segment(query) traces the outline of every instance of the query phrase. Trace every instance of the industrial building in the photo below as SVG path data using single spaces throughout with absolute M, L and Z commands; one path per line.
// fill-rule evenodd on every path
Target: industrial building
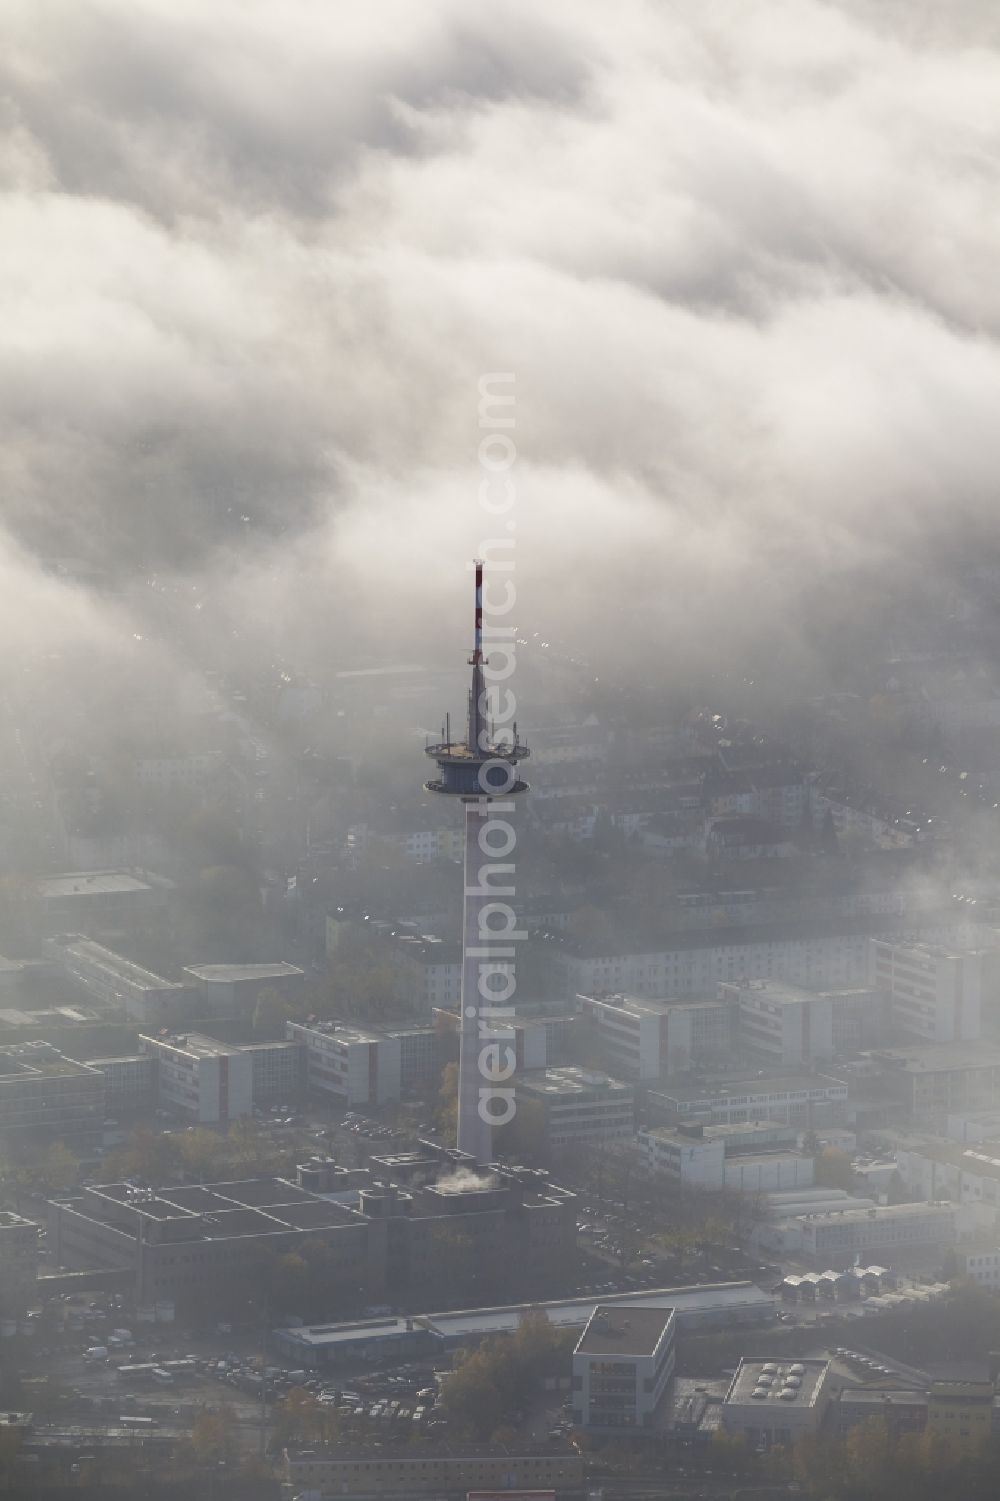
M 104 1116 L 104 1077 L 99 1069 L 68 1057 L 46 1042 L 38 1040 L 0 1047 L 0 1137 L 12 1143 L 43 1140 L 59 1137 L 72 1141 L 77 1147 L 87 1147 L 100 1143 Z
M 756 1357 L 741 1359 L 723 1403 L 722 1424 L 726 1432 L 745 1441 L 750 1450 L 761 1450 L 779 1446 L 790 1447 L 802 1437 L 819 1432 L 831 1397 L 829 1361 L 817 1359 L 779 1360 Z
M 609 1431 L 650 1429 L 657 1425 L 675 1363 L 676 1314 L 672 1307 L 611 1306 L 598 1304 L 573 1352 L 573 1422 L 586 1428 Z
M 289 1180 L 267 1177 L 225 1184 L 141 1190 L 124 1183 L 89 1187 L 49 1205 L 49 1250 L 58 1263 L 70 1269 L 122 1268 L 134 1270 L 140 1303 L 173 1298 L 179 1305 L 217 1293 L 223 1299 L 240 1279 L 259 1273 L 261 1254 L 288 1252 L 304 1239 L 321 1239 L 333 1261 L 331 1277 L 363 1303 L 393 1299 L 444 1300 L 459 1286 L 517 1291 L 543 1285 L 574 1254 L 576 1230 L 575 1196 L 549 1183 L 542 1172 L 495 1168 L 489 1176 L 476 1177 L 466 1156 L 441 1152 L 435 1180 L 404 1188 L 369 1174 L 352 1183 L 346 1194 L 315 1192 Z

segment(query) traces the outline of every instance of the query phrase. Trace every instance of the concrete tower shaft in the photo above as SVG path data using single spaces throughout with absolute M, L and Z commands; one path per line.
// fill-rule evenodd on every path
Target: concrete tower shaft
M 487 661 L 483 652 L 483 563 L 475 560 L 474 643 L 470 663 L 472 670 L 465 741 L 453 741 L 447 731 L 439 742 L 426 748 L 426 754 L 437 764 L 438 776 L 425 784 L 427 790 L 460 799 L 464 805 L 465 832 L 463 932 L 457 1146 L 483 1164 L 492 1159 L 492 1130 L 483 1100 L 490 1092 L 478 1068 L 483 1048 L 479 1016 L 490 1000 L 480 989 L 484 943 L 483 910 L 492 897 L 484 888 L 481 867 L 489 859 L 482 836 L 488 824 L 492 799 L 513 797 L 527 790 L 527 783 L 518 777 L 517 766 L 530 752 L 519 742 L 515 723 L 509 740 L 498 742 L 485 714 Z

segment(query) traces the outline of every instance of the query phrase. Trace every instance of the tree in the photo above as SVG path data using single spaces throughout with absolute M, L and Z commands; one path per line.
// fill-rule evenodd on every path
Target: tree
M 454 1140 L 457 1134 L 458 1096 L 458 1062 L 447 1063 L 442 1072 L 436 1115 L 436 1122 L 439 1132 L 447 1140 Z
M 228 1406 L 216 1408 L 207 1408 L 196 1416 L 192 1425 L 191 1438 L 192 1449 L 198 1462 L 204 1464 L 231 1459 L 235 1453 L 236 1435 L 236 1420 L 234 1410 Z
M 815 1183 L 820 1186 L 843 1189 L 849 1192 L 854 1188 L 854 1173 L 850 1157 L 845 1153 L 835 1148 L 827 1147 L 820 1154 L 815 1162 Z
M 253 1030 L 255 1034 L 275 1038 L 284 1037 L 285 1023 L 291 1015 L 291 1008 L 283 996 L 273 987 L 265 987 L 258 994 L 253 1017 Z

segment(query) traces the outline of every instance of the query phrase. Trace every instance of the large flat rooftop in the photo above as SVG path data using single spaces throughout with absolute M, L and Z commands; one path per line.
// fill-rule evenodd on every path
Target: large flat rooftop
M 748 1282 L 662 1288 L 596 1299 L 592 1298 L 481 1308 L 420 1315 L 419 1324 L 444 1341 L 458 1343 L 491 1335 L 516 1332 L 525 1314 L 539 1308 L 556 1328 L 584 1329 L 597 1307 L 632 1310 L 650 1308 L 660 1311 L 671 1306 L 681 1327 L 704 1318 L 723 1320 L 748 1316 L 770 1321 L 780 1304 L 777 1297 Z M 285 1338 L 293 1338 L 311 1347 L 339 1343 L 366 1335 L 346 1332 L 359 1330 L 358 1324 L 321 1324 L 284 1331 Z M 368 1337 L 379 1338 L 380 1330 L 374 1327 Z
M 758 1096 L 764 1094 L 807 1094 L 811 1092 L 832 1089 L 847 1093 L 847 1086 L 841 1079 L 819 1074 L 789 1074 L 763 1077 L 755 1075 L 738 1077 L 708 1078 L 701 1081 L 692 1081 L 682 1076 L 667 1076 L 649 1085 L 655 1092 L 682 1102 L 738 1096 Z
M 877 1062 L 883 1062 L 886 1067 L 912 1074 L 930 1073 L 943 1070 L 987 1069 L 1000 1067 L 1000 1046 L 984 1041 L 973 1043 L 946 1043 L 919 1045 L 896 1048 L 879 1048 L 868 1055 Z
M 34 1041 L 0 1047 L 0 1082 L 10 1082 L 61 1076 L 99 1076 L 97 1071 L 90 1065 L 67 1057 L 49 1044 L 41 1041 Z
M 43 901 L 59 900 L 64 898 L 124 895 L 135 895 L 151 891 L 157 887 L 170 887 L 172 883 L 161 877 L 151 880 L 144 874 L 124 869 L 109 869 L 84 872 L 77 872 L 38 877 L 34 883 L 38 894 Z
M 602 1304 L 596 1307 L 575 1350 L 575 1354 L 598 1356 L 607 1355 L 622 1358 L 639 1358 L 653 1356 L 675 1312 L 671 1306 L 622 1307 Z
M 200 982 L 209 983 L 231 984 L 243 981 L 268 980 L 278 980 L 303 975 L 304 971 L 297 966 L 286 962 L 272 963 L 186 965 L 184 973 L 193 977 Z
M 110 978 L 124 981 L 136 989 L 180 991 L 186 989 L 181 983 L 170 981 L 86 936 L 77 934 L 64 936 L 54 942 L 53 950 L 67 963 L 76 960 L 106 973 Z
M 725 1398 L 725 1404 L 759 1405 L 763 1408 L 789 1406 L 807 1408 L 815 1405 L 829 1369 L 829 1361 L 814 1359 L 797 1359 L 784 1357 L 780 1360 L 764 1358 L 745 1358 L 741 1360 Z

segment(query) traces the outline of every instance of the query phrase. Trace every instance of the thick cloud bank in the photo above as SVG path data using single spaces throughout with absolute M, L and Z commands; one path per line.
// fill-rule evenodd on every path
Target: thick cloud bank
M 477 381 L 483 371 L 516 372 L 517 538 L 523 612 L 551 629 L 704 661 L 762 642 L 812 670 L 842 631 L 876 637 L 886 588 L 946 591 L 967 560 L 997 553 L 1000 458 L 1000 192 L 1000 25 L 990 0 L 846 0 L 556 1 L 380 0 L 364 8 L 317 0 L 0 0 L 6 43 L 0 63 L 0 473 L 5 533 L 0 546 L 0 624 L 49 656 L 116 667 L 132 654 L 143 579 L 197 586 L 203 606 L 188 647 L 286 639 L 294 656 L 329 631 L 329 655 L 407 620 L 416 639 L 485 529 L 476 491 Z M 101 595 L 51 576 L 53 557 L 101 564 L 113 585 Z M 157 668 L 183 674 L 184 649 L 172 640 Z

